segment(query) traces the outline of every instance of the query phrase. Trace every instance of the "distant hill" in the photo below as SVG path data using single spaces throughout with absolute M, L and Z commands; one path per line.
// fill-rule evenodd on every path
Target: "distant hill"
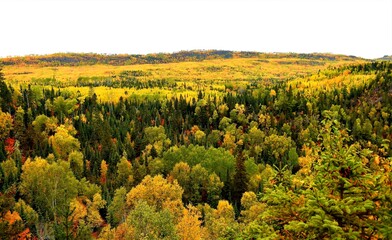
M 379 60 L 381 60 L 392 61 L 392 55 L 384 55 L 383 57 L 378 59 Z
M 222 50 L 195 50 L 191 51 L 182 51 L 174 53 L 161 53 L 141 55 L 119 54 L 113 54 L 77 53 L 58 53 L 46 55 L 32 55 L 17 57 L 9 57 L 0 59 L 3 65 L 28 65 L 51 66 L 69 66 L 92 65 L 98 64 L 117 65 L 153 64 L 164 63 L 187 62 L 194 62 L 213 59 L 249 58 L 286 58 L 290 57 L 303 59 L 322 60 L 336 61 L 337 60 L 347 60 L 360 59 L 354 56 L 336 55 L 332 54 L 318 53 L 305 54 L 301 53 L 270 53 L 250 52 L 242 51 L 238 52 Z

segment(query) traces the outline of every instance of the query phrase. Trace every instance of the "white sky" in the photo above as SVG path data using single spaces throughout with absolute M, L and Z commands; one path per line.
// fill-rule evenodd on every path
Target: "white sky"
M 392 0 L 238 0 L 94 0 L 0 0 L 0 57 L 33 54 L 43 54 L 61 52 L 127 53 L 131 54 L 165 52 L 174 52 L 182 50 L 205 49 L 236 50 L 268 52 L 328 52 L 374 58 L 392 54 Z

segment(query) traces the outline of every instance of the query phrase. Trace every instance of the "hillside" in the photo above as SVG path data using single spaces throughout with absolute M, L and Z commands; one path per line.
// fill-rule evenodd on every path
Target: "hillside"
M 206 51 L 193 51 L 170 54 L 161 54 L 138 56 L 111 56 L 92 54 L 72 54 L 41 56 L 34 56 L 22 58 L 3 59 L 5 65 L 3 69 L 6 80 L 16 86 L 29 84 L 33 86 L 58 87 L 64 90 L 73 92 L 80 91 L 84 97 L 87 94 L 89 87 L 95 87 L 99 99 L 105 101 L 117 101 L 120 96 L 127 97 L 126 93 L 140 95 L 155 95 L 159 93 L 160 97 L 183 94 L 194 97 L 197 93 L 197 89 L 202 89 L 208 93 L 221 95 L 228 89 L 236 89 L 270 85 L 312 75 L 316 71 L 331 69 L 345 65 L 367 62 L 362 59 L 347 56 L 326 54 L 304 54 L 284 53 L 268 54 L 252 52 Z M 116 58 L 136 58 L 133 64 L 128 65 L 106 64 Z M 159 61 L 151 60 L 150 56 L 161 56 Z M 152 92 L 148 90 L 156 88 Z M 97 64 L 88 64 L 93 62 Z
M 385 61 L 391 61 L 392 59 L 392 55 L 388 55 L 390 56 L 387 55 L 383 56 L 384 57 L 377 59 L 382 61 L 384 60 Z
M 207 53 L 203 51 L 168 55 L 157 60 L 146 60 L 148 55 L 137 58 L 139 63 L 125 64 L 127 56 L 122 59 L 109 56 L 90 54 L 35 56 L 30 59 L 8 59 L 0 74 L 0 237 L 7 239 L 262 239 L 392 239 L 392 164 L 392 64 L 388 61 L 370 61 L 351 57 L 320 54 L 273 54 L 213 51 Z
M 125 65 L 142 64 L 172 63 L 183 62 L 192 62 L 216 59 L 250 58 L 293 58 L 313 60 L 345 61 L 359 59 L 353 56 L 349 56 L 328 54 L 317 54 L 277 53 L 242 52 L 237 52 L 221 50 L 195 50 L 193 51 L 182 51 L 174 53 L 162 53 L 142 55 L 116 54 L 112 55 L 88 53 L 60 53 L 45 55 L 32 55 L 21 57 L 16 57 L 2 58 L 1 60 L 4 65 L 28 65 L 51 66 L 78 66 L 83 65 L 106 64 L 117 66 Z

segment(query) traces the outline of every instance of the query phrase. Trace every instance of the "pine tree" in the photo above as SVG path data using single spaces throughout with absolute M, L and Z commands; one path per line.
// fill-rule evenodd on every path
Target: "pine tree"
M 390 183 L 385 170 L 377 171 L 369 167 L 368 162 L 380 158 L 368 149 L 363 149 L 357 144 L 348 145 L 349 139 L 347 130 L 341 128 L 339 122 L 335 120 L 329 120 L 324 123 L 322 138 L 324 148 L 320 156 L 320 160 L 314 165 L 314 180 L 309 184 L 309 188 L 302 192 L 306 200 L 304 206 L 298 210 L 302 220 L 291 221 L 285 228 L 297 238 L 309 238 L 313 239 L 338 238 L 346 239 L 351 238 L 370 239 L 382 237 L 391 238 L 392 220 L 390 212 L 391 206 L 391 192 Z
M 237 146 L 238 155 L 237 155 L 235 172 L 233 182 L 234 189 L 233 194 L 233 196 L 234 203 L 237 207 L 239 211 L 240 208 L 241 200 L 243 193 L 247 191 L 248 179 L 247 172 L 246 174 L 245 161 L 244 156 L 240 145 L 238 148 Z

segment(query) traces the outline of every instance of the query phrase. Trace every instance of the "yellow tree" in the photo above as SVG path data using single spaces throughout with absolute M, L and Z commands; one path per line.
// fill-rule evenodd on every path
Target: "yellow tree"
M 13 128 L 13 121 L 11 116 L 9 113 L 5 113 L 0 110 L 0 141 L 6 139 L 9 134 L 9 133 Z
M 68 156 L 71 152 L 80 150 L 80 144 L 78 140 L 74 137 L 71 134 L 74 129 L 67 129 L 67 127 L 63 125 L 62 125 L 58 127 L 57 127 L 55 135 L 50 137 L 49 139 L 49 143 L 50 143 L 57 158 L 63 159 L 64 160 L 68 160 Z
M 184 201 L 188 201 L 191 197 L 193 194 L 190 181 L 190 176 L 191 170 L 190 166 L 186 163 L 182 162 L 178 162 L 174 167 L 170 174 L 170 176 L 177 180 L 180 186 L 183 188 L 184 192 L 183 196 L 184 200 Z
M 241 210 L 241 215 L 240 220 L 246 224 L 247 224 L 257 219 L 261 213 L 265 210 L 266 206 L 265 204 L 258 201 L 257 197 L 255 193 L 251 191 L 249 191 L 244 193 L 241 199 L 241 205 L 243 208 L 242 212 Z
M 102 185 L 105 185 L 107 178 L 108 165 L 105 160 L 103 160 L 101 161 L 100 172 L 101 176 L 100 177 L 100 181 Z
M 237 146 L 235 142 L 236 138 L 236 137 L 229 132 L 226 132 L 224 136 L 224 138 L 222 146 L 223 147 L 230 151 L 232 154 L 233 152 L 236 147 Z
M 133 208 L 138 202 L 142 200 L 146 202 L 149 206 L 155 206 L 157 210 L 168 209 L 175 216 L 180 216 L 183 208 L 182 203 L 182 199 L 183 189 L 178 185 L 177 181 L 170 183 L 160 175 L 152 177 L 148 175 L 144 178 L 140 184 L 135 187 L 127 194 L 126 198 L 126 202 L 129 207 Z
M 201 215 L 200 211 L 196 208 L 190 205 L 188 207 L 183 210 L 183 216 L 180 220 L 178 224 L 176 226 L 177 233 L 179 237 L 183 240 L 199 240 L 204 239 L 206 233 L 204 228 L 201 226 L 202 222 L 200 219 Z
M 102 197 L 100 193 L 96 193 L 91 201 L 88 197 L 82 197 L 76 198 L 71 201 L 70 206 L 71 210 L 74 210 L 72 216 L 75 225 L 78 225 L 82 220 L 86 224 L 91 228 L 101 226 L 104 222 L 98 211 L 105 206 L 106 202 Z
M 220 200 L 218 203 L 217 209 L 213 209 L 207 205 L 204 206 L 205 218 L 205 225 L 208 230 L 209 238 L 212 239 L 235 239 L 238 233 L 238 225 L 235 220 L 235 215 L 233 206 L 226 200 Z

